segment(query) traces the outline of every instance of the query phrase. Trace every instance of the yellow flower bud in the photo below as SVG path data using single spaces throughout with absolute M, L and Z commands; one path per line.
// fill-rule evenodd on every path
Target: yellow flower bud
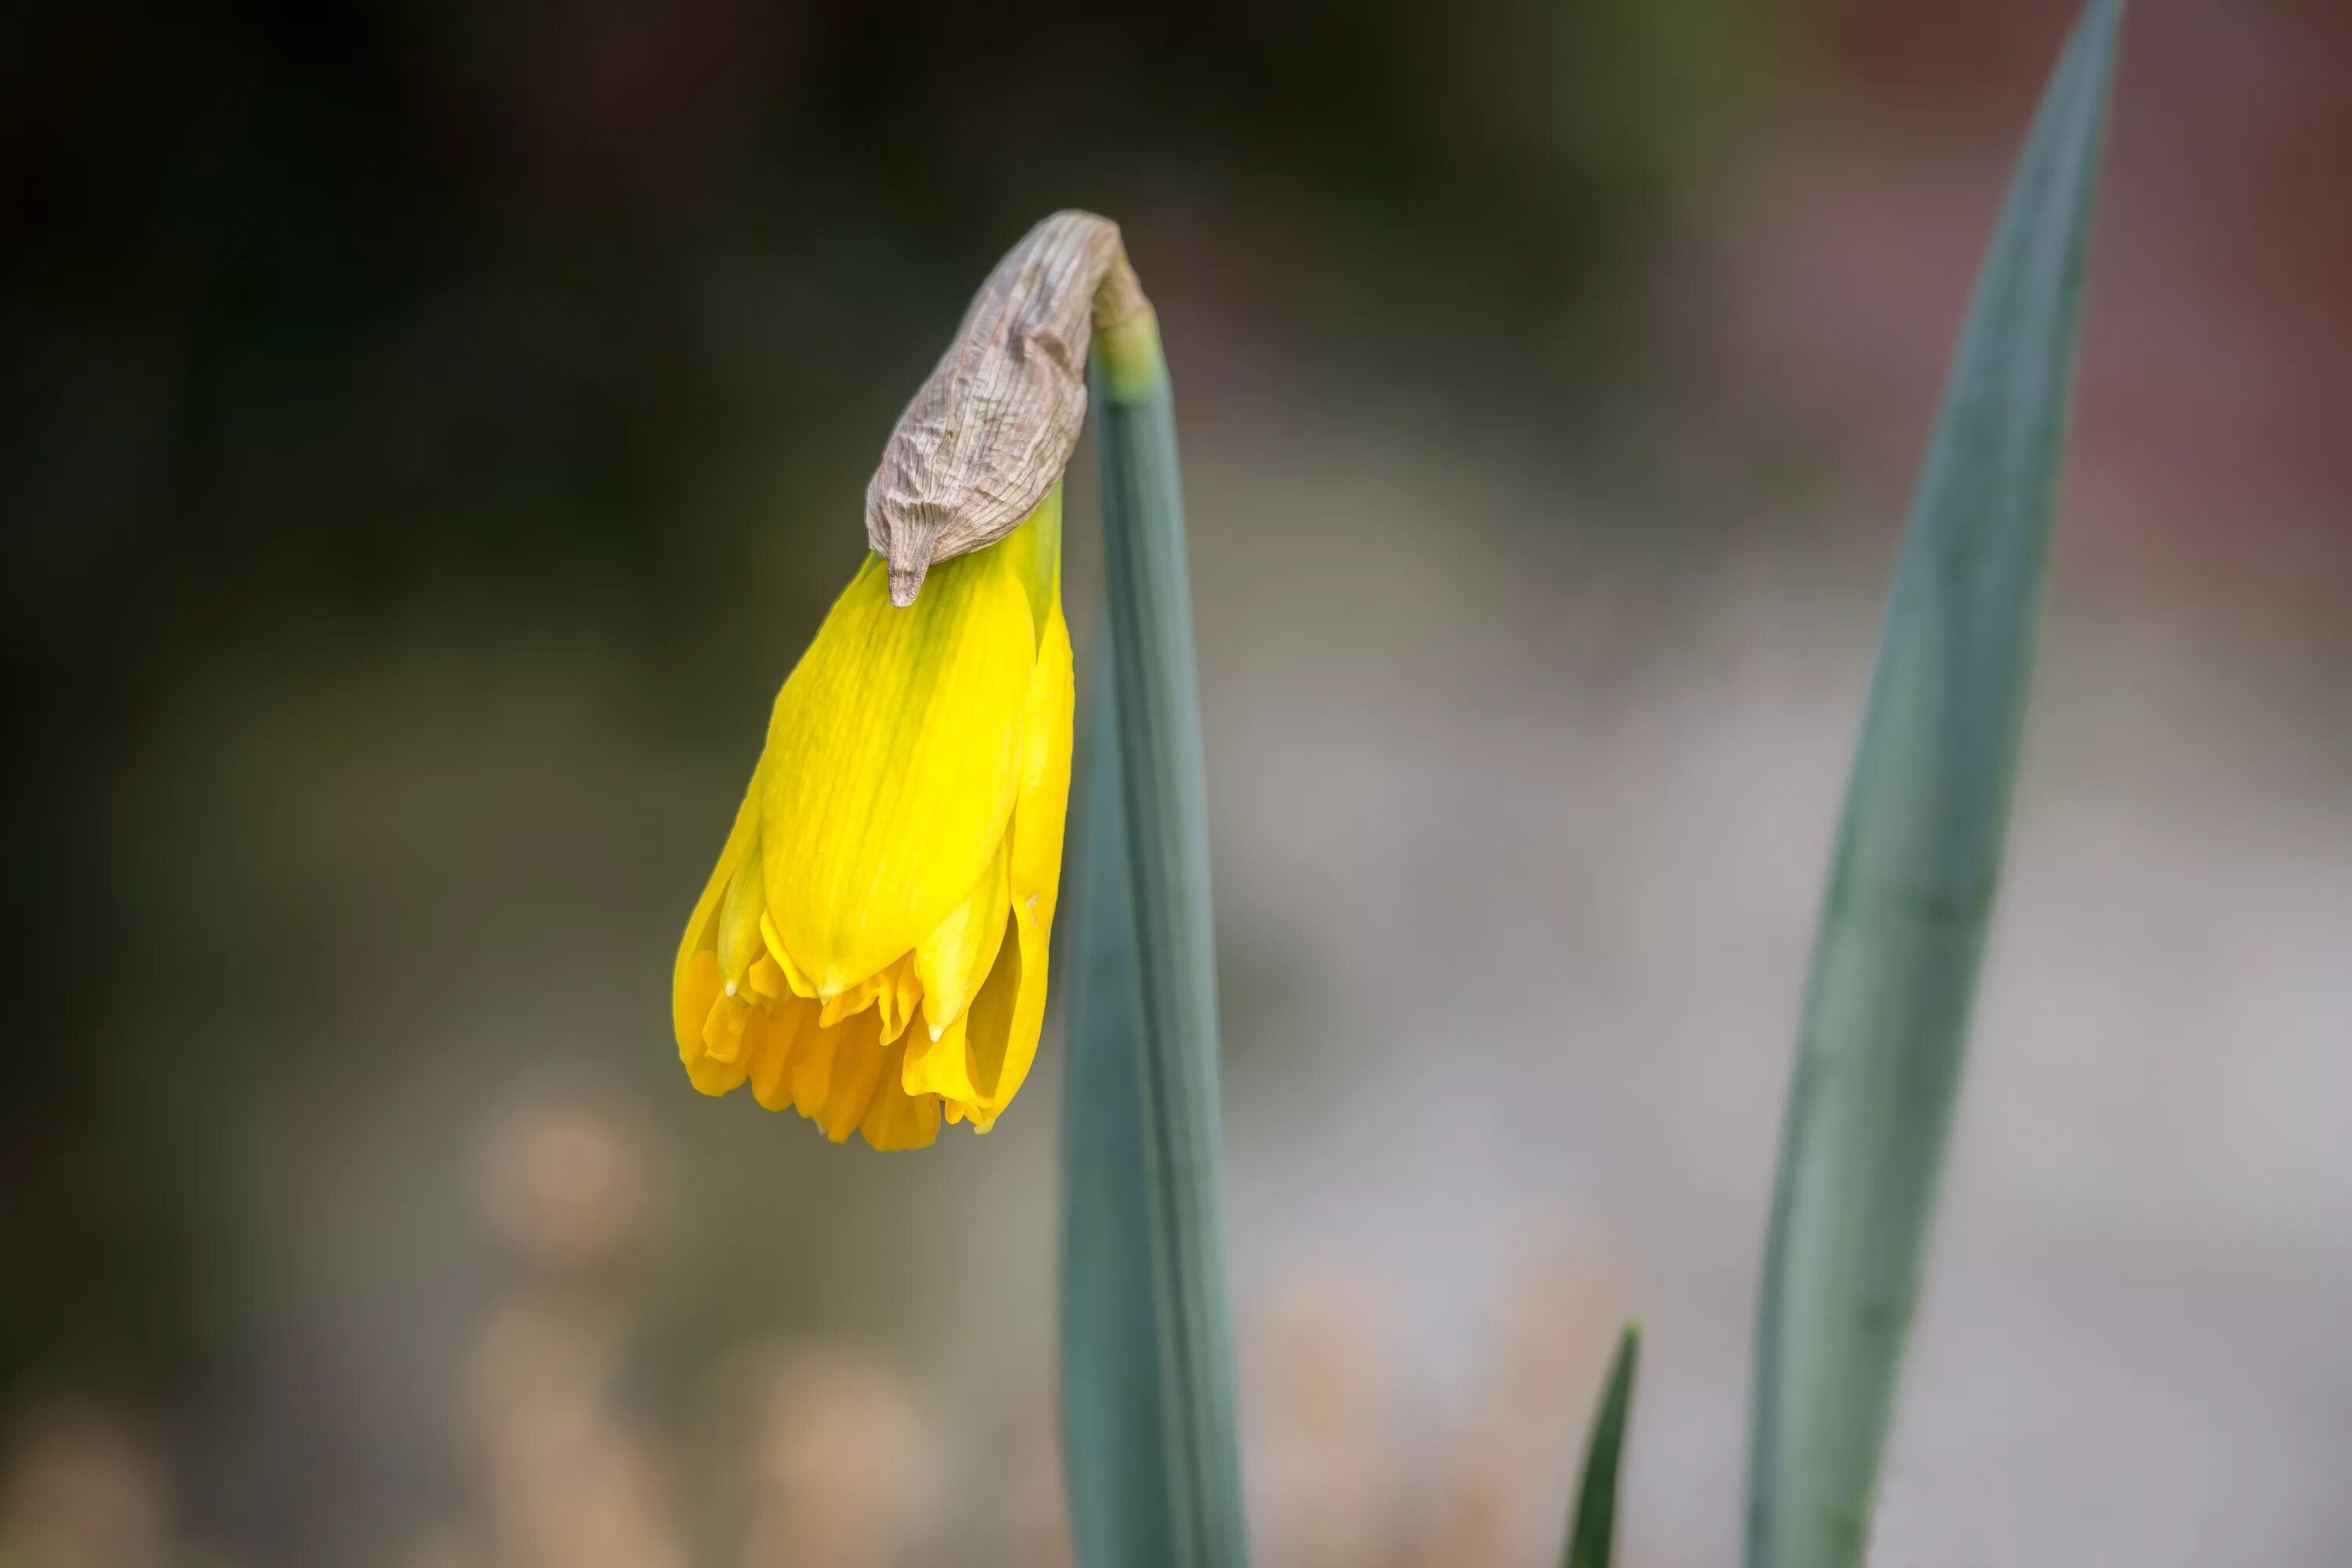
M 1056 481 L 1025 521 L 991 544 L 931 563 L 912 605 L 894 605 L 884 557 L 869 555 L 778 695 L 762 753 L 725 847 L 681 941 L 674 974 L 674 1022 L 680 1056 L 694 1087 L 714 1096 L 744 1085 L 772 1111 L 792 1106 L 838 1143 L 856 1131 L 877 1149 L 920 1147 L 934 1140 L 941 1113 L 986 1131 L 1027 1076 L 1041 1031 L 1070 770 L 1074 689 L 1070 644 L 1060 605 L 1061 490 Z

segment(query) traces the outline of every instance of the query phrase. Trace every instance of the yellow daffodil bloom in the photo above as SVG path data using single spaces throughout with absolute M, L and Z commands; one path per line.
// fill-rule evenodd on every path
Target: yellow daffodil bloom
M 913 605 L 893 606 L 885 561 L 870 554 L 777 696 L 763 751 L 722 853 L 682 938 L 674 973 L 674 1024 L 682 1060 L 695 1088 L 718 1096 L 746 1083 L 767 1110 L 793 1107 L 838 1143 L 857 1131 L 877 1149 L 920 1148 L 935 1139 L 941 1114 L 986 1132 L 1024 1080 L 1039 1042 L 1070 770 L 1074 689 L 1070 644 L 1060 605 L 1060 489 L 1057 483 L 1026 521 L 995 543 L 932 565 Z

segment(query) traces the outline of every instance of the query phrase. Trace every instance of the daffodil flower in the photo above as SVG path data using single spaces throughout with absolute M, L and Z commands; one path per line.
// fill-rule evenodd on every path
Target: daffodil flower
M 865 497 L 869 554 L 781 690 L 745 800 L 680 943 L 673 975 L 674 1033 L 690 1082 L 715 1096 L 746 1084 L 768 1110 L 795 1109 L 839 1143 L 856 1131 L 878 1150 L 929 1145 L 943 1115 L 986 1132 L 1025 1080 L 1039 1044 L 1069 782 L 1074 699 L 1071 645 L 1061 608 L 1061 482 L 1084 416 L 1090 330 L 1130 324 L 1148 310 L 1109 221 L 1067 211 L 1045 219 L 1005 256 L 973 299 L 955 338 L 898 420 Z
M 680 942 L 674 975 L 674 1022 L 682 1061 L 695 1088 L 717 1096 L 748 1083 L 762 1107 L 796 1110 L 838 1143 L 856 1131 L 876 1149 L 918 1148 L 933 1142 L 942 1115 L 986 1132 L 1025 1079 L 1039 1044 L 1070 772 L 1074 694 L 1071 645 L 1060 604 L 1061 510 L 1058 482 L 1029 516 L 997 542 L 931 565 L 912 605 L 893 605 L 888 563 L 872 553 L 838 600 L 776 699 L 764 747 L 731 832 Z

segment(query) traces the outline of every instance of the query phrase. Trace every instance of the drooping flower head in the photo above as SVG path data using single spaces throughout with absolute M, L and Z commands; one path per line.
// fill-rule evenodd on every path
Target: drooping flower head
M 696 1088 L 718 1095 L 744 1084 L 771 1110 L 793 1106 L 839 1142 L 856 1130 L 877 1149 L 929 1143 L 943 1114 L 985 1131 L 1019 1088 L 1035 1054 L 1045 996 L 1048 939 L 1056 895 L 1072 748 L 1073 658 L 1059 601 L 1059 489 L 1004 541 L 933 567 L 918 603 L 902 610 L 888 602 L 887 564 L 869 555 L 777 697 L 763 752 L 727 844 L 681 943 L 673 989 L 681 1058 Z
M 1087 214 L 1060 214 L 1038 226 L 990 277 L 950 348 L 902 418 L 867 495 L 868 556 L 780 691 L 749 790 L 678 949 L 672 990 L 677 1044 L 693 1086 L 715 1096 L 746 1084 L 768 1110 L 795 1109 L 839 1142 L 856 1131 L 879 1150 L 929 1144 L 942 1117 L 987 1131 L 1025 1079 L 1039 1044 L 1069 781 L 1074 698 L 1071 647 L 1060 604 L 1061 478 L 1083 414 L 1086 340 L 1096 287 L 1119 260 L 1117 227 Z

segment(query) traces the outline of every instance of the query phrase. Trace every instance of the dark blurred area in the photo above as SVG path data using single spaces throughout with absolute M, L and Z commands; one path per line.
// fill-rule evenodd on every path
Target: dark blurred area
M 1049 1084 L 984 1142 L 900 1163 L 819 1146 L 800 1125 L 688 1094 L 662 1024 L 672 928 L 707 872 L 767 701 L 861 549 L 859 500 L 891 421 L 994 258 L 1038 216 L 1082 205 L 1119 219 L 1164 321 L 1188 436 L 1215 784 L 1234 1112 L 1237 1272 L 1256 1323 L 1255 1486 L 1276 1563 L 1542 1560 L 1498 1521 L 1564 1498 L 1569 1452 L 1622 1294 L 1694 1307 L 1696 1341 L 1751 1298 L 1772 1108 L 1869 620 L 1969 279 L 2068 6 L 2054 0 L 1253 2 L 1020 11 L 913 2 L 17 7 L 0 19 L 0 510 L 11 1019 L 0 1070 L 0 1561 L 259 1563 L 1051 1562 Z M 2262 819 L 2284 865 L 2347 866 L 2342 616 L 2352 605 L 2352 12 L 2327 0 L 2138 0 L 2129 24 L 2095 252 L 2048 697 L 2108 767 L 2156 735 L 2245 759 L 2246 775 L 2182 775 L 2149 841 Z M 1330 1056 L 1426 1041 L 1452 949 L 1421 949 L 1424 989 L 1365 1002 L 1364 956 L 1254 879 L 1248 847 L 1310 846 L 1295 885 L 1422 899 L 1471 954 L 1515 917 L 1546 951 L 1640 941 L 1612 900 L 1607 784 L 1578 784 L 1596 746 L 1695 776 L 1794 755 L 1784 816 L 1680 876 L 1769 889 L 1738 1017 L 1750 1111 L 1723 1143 L 1720 1227 L 1657 1238 L 1640 1159 L 1495 1165 L 1580 1217 L 1372 1350 L 1363 1274 L 1411 1267 L 1259 1219 L 1318 1135 L 1265 1130 L 1321 1100 Z M 1493 769 L 1566 781 L 1501 814 L 1554 805 L 1558 902 L 1479 879 Z M 1450 1457 L 1358 1449 L 1396 1415 L 1365 1371 L 1420 1358 L 1454 1401 Z M 1492 1308 L 1536 1415 L 1463 1394 L 1440 1329 Z M 1259 819 L 1309 774 L 1390 780 L 1328 844 Z M 2340 1543 L 2341 1501 L 2231 1492 L 2200 1520 L 2263 1512 L 2284 1555 Z M 1717 1440 L 1659 1440 L 1644 1496 L 1707 1490 L 1727 1521 L 1737 1485 Z M 2215 1002 L 2189 1053 L 2253 1035 L 2342 1045 L 2341 982 L 2270 1031 Z M 1705 1358 L 1660 1429 L 1737 1423 L 1740 1372 Z M 2352 900 L 2326 879 L 2293 927 L 2341 972 Z M 2343 1238 L 2252 1265 L 2352 1297 Z M 1671 1035 L 1637 987 L 1570 1040 Z M 1728 1524 L 1637 1538 L 1643 1563 L 1708 1561 Z M 1726 670 L 1786 668 L 1764 706 L 1712 708 Z M 1672 1099 L 1606 1051 L 1571 1088 Z M 2312 1155 L 2295 1191 L 2352 1194 L 2352 1165 Z M 1447 1015 L 1459 1037 L 1527 1041 L 1528 1020 Z M 1394 1522 L 1395 1474 L 1450 1477 Z M 2006 1560 L 2190 1562 L 2084 1548 Z

